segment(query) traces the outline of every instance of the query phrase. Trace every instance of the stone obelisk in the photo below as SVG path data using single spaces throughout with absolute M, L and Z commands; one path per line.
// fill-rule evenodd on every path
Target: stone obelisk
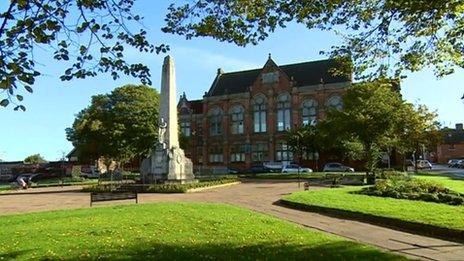
M 164 60 L 162 71 L 161 85 L 160 102 L 161 100 L 159 114 L 160 120 L 164 119 L 166 126 L 165 141 L 167 148 L 173 148 L 171 147 L 179 148 L 178 135 L 178 124 L 176 95 L 176 78 L 175 71 L 174 62 L 171 56 L 166 56 Z
M 179 147 L 178 132 L 178 124 L 176 94 L 176 80 L 174 62 L 171 56 L 167 56 L 164 60 L 162 72 L 160 99 L 159 124 L 158 141 L 151 156 L 142 162 L 141 173 L 146 182 L 184 183 L 192 182 L 196 182 L 193 173 L 193 168 L 191 160 L 185 156 L 184 151 Z

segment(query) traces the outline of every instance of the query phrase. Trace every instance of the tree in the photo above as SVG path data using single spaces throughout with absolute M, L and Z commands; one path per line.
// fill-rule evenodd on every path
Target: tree
M 348 89 L 343 99 L 344 107 L 341 111 L 333 109 L 329 111 L 327 119 L 321 123 L 318 127 L 325 137 L 331 137 L 332 141 L 329 145 L 340 149 L 351 158 L 365 159 L 365 166 L 370 178 L 375 178 L 375 169 L 383 152 L 390 152 L 395 151 L 404 155 L 410 152 L 416 152 L 425 147 L 433 147 L 439 140 L 439 125 L 436 120 L 436 113 L 430 111 L 423 105 L 415 106 L 403 100 L 390 80 L 379 80 L 355 84 Z
M 395 132 L 394 147 L 396 151 L 403 156 L 403 168 L 406 155 L 413 155 L 413 159 L 417 159 L 417 153 L 425 150 L 434 151 L 437 145 L 442 139 L 442 135 L 440 131 L 440 125 L 437 120 L 437 114 L 434 112 L 430 112 L 426 106 L 422 105 L 414 106 L 410 103 L 406 103 L 399 112 L 399 121 Z
M 198 0 L 191 3 L 176 6 L 172 4 L 166 17 L 166 24 L 162 31 L 182 35 L 188 38 L 206 36 L 244 46 L 248 44 L 256 44 L 266 38 L 279 27 L 283 28 L 291 21 L 303 24 L 309 29 L 333 30 L 342 35 L 344 41 L 342 45 L 333 47 L 329 53 L 334 57 L 352 57 L 356 77 L 373 79 L 388 75 L 397 77 L 402 75 L 404 71 L 417 71 L 429 66 L 433 68 L 437 76 L 441 76 L 452 73 L 456 67 L 464 68 L 464 3 L 460 0 L 340 0 L 318 1 L 276 0 L 271 1 L 257 0 L 252 1 L 230 0 L 223 1 L 213 0 Z
M 21 88 L 32 93 L 32 87 L 37 77 L 42 74 L 36 66 L 37 62 L 35 54 L 37 49 L 45 49 L 57 60 L 64 63 L 64 70 L 60 80 L 67 81 L 77 78 L 93 77 L 100 73 L 110 73 L 114 80 L 122 74 L 140 78 L 141 82 L 150 84 L 150 75 L 148 67 L 140 63 L 132 64 L 125 60 L 125 54 L 127 47 L 131 47 L 141 52 L 165 52 L 170 48 L 163 44 L 155 46 L 148 41 L 146 33 L 141 24 L 142 17 L 132 12 L 134 0 L 101 0 L 97 1 L 81 0 L 56 0 L 52 1 L 34 0 L 11 0 L 5 5 L 6 9 L 0 13 L 0 88 L 6 96 L 0 101 L 0 105 L 5 107 L 12 102 L 16 105 L 14 109 L 26 110 L 24 105 L 18 105 L 24 98 L 17 92 Z
M 328 136 L 335 137 L 343 143 L 348 145 L 351 143 L 362 145 L 362 157 L 366 162 L 365 166 L 370 177 L 374 176 L 374 171 L 379 160 L 381 151 L 385 150 L 390 147 L 394 138 L 394 132 L 397 128 L 400 115 L 398 112 L 404 104 L 398 92 L 392 90 L 392 84 L 388 81 L 375 81 L 355 84 L 348 89 L 343 99 L 344 106 L 343 110 L 331 109 L 325 122 L 325 129 L 329 132 Z M 346 151 L 351 151 L 351 146 L 345 146 Z M 353 149 L 359 150 L 359 147 L 354 146 Z
M 289 130 L 286 135 L 286 139 L 287 143 L 294 155 L 296 155 L 300 160 L 303 155 L 308 155 L 312 154 L 313 155 L 320 150 L 320 140 L 318 134 L 318 130 L 315 126 L 309 125 L 304 125 L 298 128 L 294 128 Z M 311 158 L 315 161 L 315 156 Z
M 38 164 L 48 162 L 39 154 L 34 154 L 25 158 L 23 162 L 27 164 Z
M 154 89 L 144 85 L 126 85 L 115 89 L 110 94 L 102 95 L 97 95 L 92 97 L 91 105 L 78 113 L 72 127 L 66 129 L 67 139 L 73 143 L 81 159 L 96 160 L 102 157 L 108 160 L 113 160 L 119 163 L 124 163 L 135 158 L 143 158 L 147 156 L 156 142 L 158 133 L 157 132 L 159 95 Z

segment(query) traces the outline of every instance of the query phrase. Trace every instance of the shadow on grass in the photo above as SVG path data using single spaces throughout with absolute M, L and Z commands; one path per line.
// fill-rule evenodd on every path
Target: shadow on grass
M 267 244 L 243 245 L 213 244 L 197 244 L 193 243 L 185 244 L 175 244 L 148 242 L 141 242 L 137 245 L 117 250 L 113 249 L 107 249 L 101 252 L 89 252 L 89 255 L 63 255 L 55 259 L 70 260 L 87 259 L 94 260 L 111 260 L 115 259 L 122 260 L 203 260 L 211 259 L 216 260 L 255 260 L 259 259 L 263 260 L 402 260 L 401 257 L 379 251 L 369 247 L 365 247 L 353 242 L 347 241 L 314 246 L 289 244 L 286 242 L 270 242 Z M 49 257 L 40 257 L 42 258 L 49 259 Z
M 5 253 L 0 253 L 0 260 L 11 260 L 16 259 L 30 252 L 35 251 L 31 249 L 27 249 L 23 250 L 13 251 Z

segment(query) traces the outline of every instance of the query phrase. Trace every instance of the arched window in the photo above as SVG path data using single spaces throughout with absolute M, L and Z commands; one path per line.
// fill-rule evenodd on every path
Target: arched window
M 223 114 L 221 109 L 219 108 L 215 108 L 210 111 L 209 116 L 210 129 L 210 133 L 212 136 L 217 135 L 221 135 L 222 133 L 222 116 Z
M 287 93 L 282 93 L 284 94 L 280 94 L 277 98 L 277 130 L 280 131 L 284 131 L 290 129 L 291 125 L 291 98 L 289 94 Z
M 190 113 L 190 112 L 189 108 L 185 107 L 182 107 L 180 110 L 180 114 L 183 115 L 189 115 Z
M 327 101 L 327 107 L 330 108 L 334 108 L 338 110 L 341 110 L 343 107 L 343 102 L 341 96 L 337 95 L 333 95 L 335 96 L 331 96 Z
M 242 106 L 238 105 L 235 105 L 237 106 L 233 106 L 230 110 L 231 118 L 231 133 L 234 134 L 243 134 L 244 132 L 244 109 Z
M 317 108 L 318 104 L 316 100 L 312 99 L 309 99 L 302 102 L 302 124 L 305 125 L 313 125 L 316 123 L 317 115 Z
M 264 95 L 259 95 L 254 98 L 253 102 L 254 130 L 255 133 L 262 133 L 267 131 L 266 106 L 266 99 Z

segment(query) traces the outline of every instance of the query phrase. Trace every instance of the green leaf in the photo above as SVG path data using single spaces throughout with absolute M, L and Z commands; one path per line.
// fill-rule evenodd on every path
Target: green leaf
M 0 102 L 0 106 L 6 107 L 7 105 L 8 107 L 9 101 L 8 99 L 4 99 Z
M 24 86 L 24 87 L 29 93 L 33 93 L 33 89 L 29 86 L 25 85 L 27 86 Z
M 23 100 L 23 96 L 21 95 L 16 95 L 16 99 L 17 97 L 18 101 L 22 101 Z

